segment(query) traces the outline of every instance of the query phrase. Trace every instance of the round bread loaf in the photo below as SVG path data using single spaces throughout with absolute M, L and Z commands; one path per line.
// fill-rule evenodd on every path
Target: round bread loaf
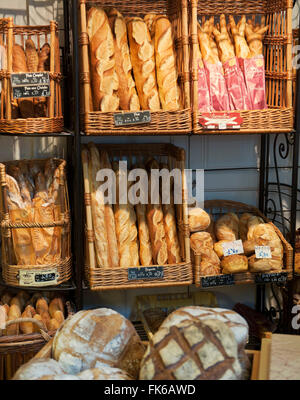
M 13 380 L 39 380 L 47 376 L 60 375 L 65 374 L 58 362 L 52 359 L 44 358 L 39 359 L 34 359 L 23 365 L 18 369 L 13 378 Z
M 191 247 L 195 254 L 201 254 L 201 249 L 204 247 L 208 247 L 212 249 L 213 249 L 214 243 L 213 245 L 213 240 L 209 232 L 198 232 L 191 235 L 190 240 Z
M 210 224 L 210 216 L 203 209 L 196 207 L 198 208 L 189 208 L 188 213 L 189 213 L 188 218 L 189 228 L 191 232 L 203 231 L 204 230 L 208 228 Z
M 77 375 L 81 380 L 132 380 L 132 378 L 124 371 L 118 368 L 113 368 L 109 366 L 102 364 L 104 365 L 99 368 L 89 369 L 82 372 Z
M 148 347 L 141 363 L 140 376 L 140 380 L 237 380 L 241 376 L 242 370 L 238 357 L 237 343 L 231 330 L 221 321 L 208 319 L 204 321 L 196 320 L 198 321 L 185 320 L 180 322 L 177 326 L 161 327 L 149 342 Z
M 177 325 L 181 322 L 187 319 L 193 321 L 203 320 L 210 319 L 216 319 L 221 321 L 225 323 L 232 331 L 238 344 L 239 348 L 243 349 L 248 341 L 249 329 L 247 321 L 239 314 L 235 311 L 222 308 L 215 308 L 195 306 L 186 306 L 188 307 L 183 307 L 171 313 L 164 321 L 161 326 L 166 328 Z
M 100 364 L 105 364 L 123 369 L 132 377 L 136 378 L 138 374 L 140 362 L 144 353 L 144 347 L 136 331 L 131 322 L 118 313 L 110 309 L 102 308 L 94 310 L 81 311 L 66 320 L 62 327 L 58 330 L 54 338 L 53 346 L 52 350 L 54 358 L 58 361 L 67 374 L 76 374 L 86 369 L 95 368 Z
M 238 254 L 234 254 L 223 258 L 221 262 L 221 266 L 223 274 L 230 274 L 246 272 L 248 271 L 248 260 L 246 256 Z

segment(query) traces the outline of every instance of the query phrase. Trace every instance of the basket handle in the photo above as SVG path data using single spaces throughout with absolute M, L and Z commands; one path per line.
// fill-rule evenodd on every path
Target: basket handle
M 37 325 L 40 330 L 40 332 L 43 337 L 47 342 L 51 340 L 51 337 L 44 331 L 44 327 L 42 323 L 39 321 L 33 318 L 17 318 L 17 319 L 9 321 L 6 322 L 6 328 L 11 325 L 20 323 L 29 322 L 30 322 Z

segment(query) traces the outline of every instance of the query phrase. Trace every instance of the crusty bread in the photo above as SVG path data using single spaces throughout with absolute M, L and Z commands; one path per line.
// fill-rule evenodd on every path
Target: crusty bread
M 115 9 L 111 9 L 108 14 L 109 21 L 114 40 L 115 60 L 116 65 L 115 66 L 119 81 L 119 86 L 117 92 L 120 103 L 120 108 L 123 110 L 127 110 L 136 111 L 140 110 L 140 104 L 132 74 L 132 67 L 127 36 L 127 28 L 125 20 L 122 15 Z
M 33 359 L 27 363 L 22 365 L 17 371 L 12 379 L 15 380 L 39 380 L 45 376 L 54 375 L 59 375 L 63 376 L 64 372 L 59 363 L 52 359 L 40 358 L 38 359 Z
M 42 312 L 48 312 L 49 309 L 47 300 L 43 297 L 42 297 L 38 299 L 36 303 L 36 309 L 37 313 L 41 315 Z
M 155 19 L 153 23 L 155 52 L 156 68 L 156 73 L 160 99 L 163 110 L 177 110 L 181 108 L 181 94 L 179 86 L 177 82 L 178 78 L 176 60 L 176 55 L 173 38 L 171 22 L 164 16 L 160 16 Z
M 64 312 L 64 307 L 62 299 L 59 297 L 55 297 L 57 298 L 52 299 L 49 305 L 49 308 L 48 308 L 50 316 L 53 318 L 56 311 L 59 311 Z
M 34 324 L 31 322 L 24 322 L 20 323 L 20 329 L 23 334 L 32 334 L 34 331 Z M 22 318 L 33 318 L 32 307 L 29 306 L 28 305 L 22 314 Z
M 119 107 L 119 99 L 116 93 L 119 86 L 119 80 L 115 68 L 115 53 L 113 36 L 111 30 L 107 16 L 104 10 L 99 7 L 91 7 L 87 16 L 87 32 L 89 36 L 91 77 L 93 92 L 94 111 L 100 111 L 109 112 L 117 110 Z
M 221 262 L 222 272 L 225 274 L 230 274 L 234 273 L 247 272 L 248 270 L 248 261 L 247 257 L 243 255 L 239 255 L 235 254 L 236 255 L 231 255 L 227 257 L 224 257 Z
M 153 261 L 152 258 L 152 253 L 150 237 L 149 229 L 147 224 L 146 217 L 146 205 L 140 204 L 136 204 L 136 214 L 138 223 L 139 245 L 139 251 L 140 261 L 141 265 L 146 266 L 151 265 Z
M 16 304 L 12 304 L 10 307 L 8 315 L 8 321 L 13 321 L 21 317 L 21 312 L 20 307 Z M 8 336 L 13 335 L 18 335 L 19 333 L 19 324 L 17 323 L 18 324 L 13 324 L 7 327 L 6 332 Z
M 34 43 L 32 39 L 30 38 L 28 38 L 25 43 L 25 50 L 26 58 L 27 68 L 29 72 L 37 72 L 38 68 L 39 61 L 39 57 Z
M 202 231 L 208 228 L 210 224 L 210 217 L 208 213 L 204 210 L 198 207 L 194 207 L 196 208 L 190 208 L 188 209 L 189 217 L 188 215 L 189 228 L 191 232 L 195 232 Z
M 147 24 L 140 18 L 130 18 L 127 24 L 131 58 L 137 90 L 142 110 L 147 110 L 156 111 L 160 109 L 160 103 L 156 78 L 155 69 L 155 63 L 154 48 L 149 31 L 148 32 Z
M 233 241 L 237 240 L 239 237 L 239 220 L 236 214 L 232 213 L 228 213 L 220 217 L 216 222 L 215 226 L 216 236 L 218 240 L 222 240 Z
M 180 247 L 178 238 L 176 221 L 174 203 L 172 195 L 170 198 L 170 204 L 163 204 L 162 206 L 164 218 L 164 226 L 166 238 L 168 255 L 168 264 L 176 264 L 181 262 Z
M 49 71 L 50 69 L 50 50 L 51 52 L 50 45 L 47 43 L 45 43 L 42 47 L 39 53 L 38 71 Z
M 193 234 L 192 234 L 190 238 L 190 241 L 191 247 L 195 254 L 201 254 L 201 250 L 203 247 L 207 247 L 213 249 L 213 241 L 211 236 L 210 233 L 206 232 L 197 232 Z
M 130 218 L 129 222 L 130 226 L 129 230 L 130 234 L 130 245 L 131 265 L 134 266 L 138 266 L 140 265 L 139 256 L 139 243 L 138 239 L 137 222 L 136 214 L 134 208 L 131 204 L 128 204 L 129 208 L 129 212 Z

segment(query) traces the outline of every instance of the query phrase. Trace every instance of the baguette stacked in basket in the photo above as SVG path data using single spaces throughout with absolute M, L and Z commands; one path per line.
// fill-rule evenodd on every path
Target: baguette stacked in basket
M 122 182 L 123 169 L 119 169 L 119 163 L 110 159 L 106 151 L 99 150 L 92 142 L 82 150 L 82 156 L 85 184 L 91 199 L 91 213 L 90 217 L 92 221 L 97 267 L 107 268 L 130 267 L 177 264 L 182 261 L 176 220 L 175 207 L 171 197 L 170 204 L 162 204 L 161 197 L 161 188 L 157 188 L 159 195 L 159 204 L 151 204 L 150 190 L 148 204 L 140 204 L 132 205 L 129 200 L 124 205 L 121 196 L 127 195 L 133 182 L 127 181 L 127 185 L 120 187 L 118 182 Z M 116 177 L 116 199 L 115 204 L 104 203 L 104 194 L 100 189 L 103 183 L 97 180 L 97 173 L 104 169 L 109 169 Z M 147 171 L 149 181 L 151 185 L 151 170 L 163 167 L 154 159 L 149 159 L 139 163 L 136 167 Z
M 60 220 L 60 171 L 54 159 L 49 159 L 44 162 L 34 161 L 20 161 L 6 164 L 6 177 L 7 189 L 6 193 L 7 205 L 10 219 L 13 224 L 23 223 L 24 224 L 47 224 L 51 225 Z M 16 265 L 36 265 L 51 264 L 59 261 L 61 256 L 61 233 L 62 228 L 59 226 L 48 227 L 20 228 L 12 230 L 13 248 Z
M 36 292 L 35 294 L 31 295 L 24 291 L 20 291 L 16 294 L 6 291 L 2 293 L 0 300 L 0 309 L 1 325 L 18 319 L 24 319 L 24 321 L 22 322 L 11 324 L 4 329 L 0 328 L 0 336 L 7 336 L 25 334 L 39 333 L 42 326 L 44 331 L 55 331 L 61 326 L 65 319 L 66 306 L 63 298 L 56 296 L 52 296 L 50 301 L 49 296 Z M 32 320 L 36 320 L 40 324 L 35 324 Z
M 190 242 L 195 255 L 201 255 L 200 268 L 201 275 L 213 275 L 238 273 L 249 272 L 281 272 L 283 268 L 283 245 L 272 224 L 265 223 L 261 217 L 248 213 L 243 213 L 240 217 L 232 212 L 223 215 L 215 221 L 203 210 L 199 209 L 192 209 L 189 218 L 189 223 L 191 232 L 196 232 L 191 235 Z M 224 256 L 224 244 L 226 250 L 226 243 L 231 243 L 241 239 L 243 246 L 243 253 Z M 269 246 L 272 258 L 256 258 L 255 249 L 258 246 Z
M 193 56 L 197 59 L 198 81 L 198 111 L 205 112 L 239 110 L 255 110 L 267 108 L 265 96 L 265 76 L 263 50 L 263 37 L 270 26 L 265 26 L 265 21 L 262 17 L 259 23 L 255 23 L 255 18 L 247 21 L 245 16 L 240 16 L 239 21 L 231 15 L 226 19 L 225 15 L 221 14 L 219 23 L 215 23 L 214 16 L 208 19 L 202 18 L 202 23 L 197 25 L 198 44 L 195 48 L 196 52 Z
M 112 112 L 118 110 L 124 110 L 137 111 L 141 109 L 154 111 L 163 110 L 178 110 L 182 108 L 182 95 L 178 85 L 178 74 L 173 32 L 171 23 L 167 17 L 163 15 L 147 14 L 144 19 L 136 17 L 128 18 L 114 8 L 107 11 L 99 7 L 90 7 L 87 16 L 87 31 L 89 38 L 90 65 L 93 101 L 94 111 Z

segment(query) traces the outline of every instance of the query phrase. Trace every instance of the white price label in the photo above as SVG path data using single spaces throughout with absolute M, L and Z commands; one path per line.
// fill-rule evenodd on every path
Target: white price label
M 257 259 L 271 259 L 272 257 L 271 250 L 269 246 L 255 246 L 255 255 Z
M 56 285 L 58 281 L 59 275 L 57 269 L 46 270 L 48 271 L 38 270 L 19 270 L 19 282 L 20 286 L 32 286 L 36 287 L 49 286 Z
M 222 243 L 223 251 L 225 257 L 227 256 L 239 254 L 243 254 L 244 252 L 243 245 L 241 240 L 235 240 L 237 241 L 230 242 L 226 242 Z
M 222 130 L 226 130 L 227 129 L 227 125 L 226 122 L 220 122 L 219 125 L 219 129 Z

